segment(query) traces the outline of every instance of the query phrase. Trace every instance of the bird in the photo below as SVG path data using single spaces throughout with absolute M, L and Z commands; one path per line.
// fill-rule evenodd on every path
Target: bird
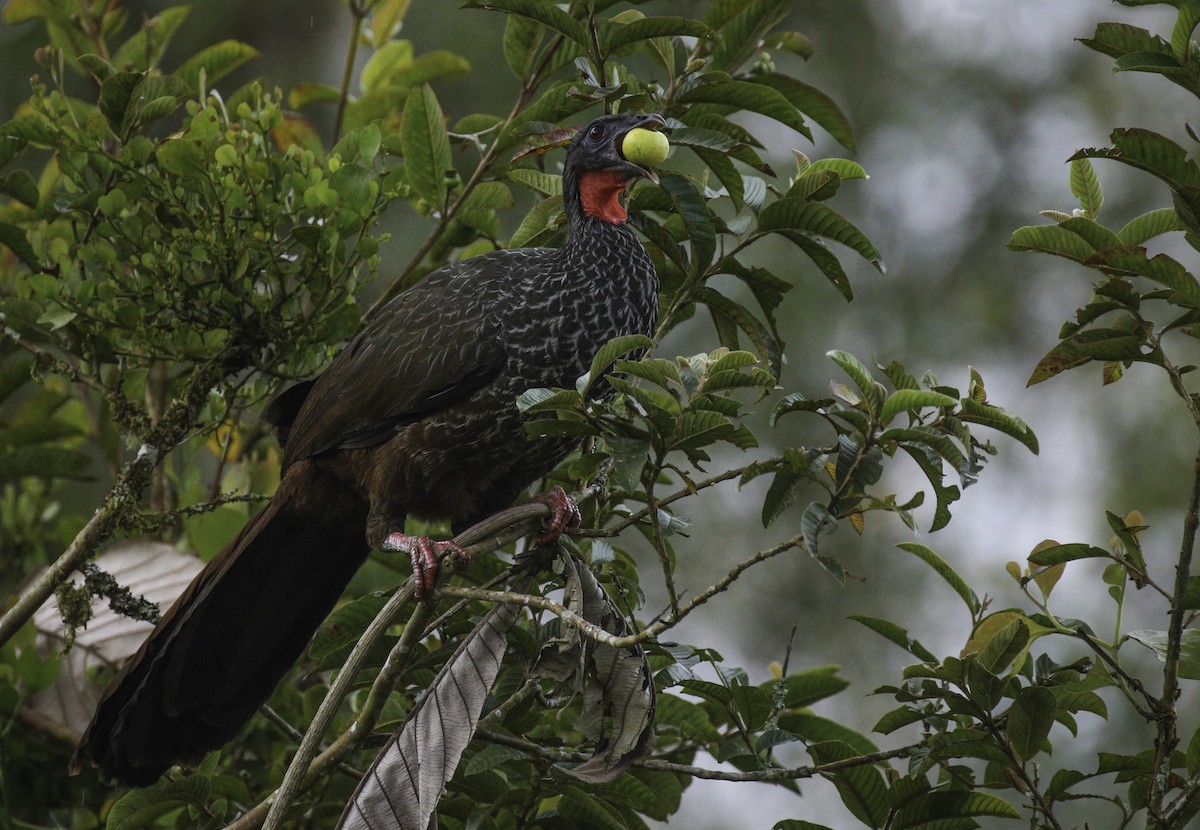
M 412 558 L 417 595 L 430 593 L 440 557 L 459 548 L 452 543 L 403 533 L 409 516 L 463 528 L 509 505 L 575 449 L 578 438 L 529 439 L 516 399 L 531 387 L 573 387 L 603 345 L 618 335 L 653 334 L 658 315 L 658 285 L 653 263 L 630 224 L 621 198 L 638 179 L 658 180 L 652 169 L 624 158 L 621 141 L 633 128 L 660 130 L 666 121 L 655 113 L 625 113 L 600 116 L 580 128 L 568 146 L 562 177 L 566 235 L 561 247 L 495 250 L 441 267 L 389 302 L 335 357 L 324 372 L 281 393 L 264 411 L 283 447 L 280 483 L 268 502 L 196 577 L 108 686 L 71 759 L 71 772 L 93 763 L 106 781 L 147 787 L 175 764 L 194 764 L 235 737 L 298 658 L 372 549 L 405 552 Z M 559 488 L 540 496 L 554 511 L 543 538 L 551 538 L 578 519 L 578 509 Z

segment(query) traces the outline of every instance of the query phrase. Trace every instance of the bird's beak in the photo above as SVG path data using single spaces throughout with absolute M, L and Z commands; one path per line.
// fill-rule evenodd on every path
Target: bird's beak
M 646 115 L 645 119 L 618 135 L 615 140 L 615 147 L 619 156 L 624 160 L 624 155 L 621 150 L 626 134 L 633 129 L 637 128 L 655 131 L 661 130 L 666 124 L 665 119 L 660 114 L 652 113 Z M 625 162 L 639 175 L 648 179 L 658 185 L 659 179 L 656 173 L 650 168 L 627 161 Z

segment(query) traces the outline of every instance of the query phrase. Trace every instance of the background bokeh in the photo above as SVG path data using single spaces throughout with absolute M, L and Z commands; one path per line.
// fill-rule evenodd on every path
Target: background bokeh
M 789 360 L 782 386 L 817 396 L 838 370 L 823 354 L 836 347 L 882 363 L 898 359 L 915 375 L 931 369 L 947 384 L 966 388 L 968 364 L 982 372 L 992 401 L 1026 419 L 1042 441 L 1037 458 L 1003 436 L 994 439 L 1001 452 L 955 506 L 950 528 L 929 535 L 930 509 L 920 509 L 918 538 L 949 560 L 996 609 L 1023 603 L 1003 564 L 1024 558 L 1042 538 L 1108 544 L 1104 511 L 1142 510 L 1152 526 L 1144 537 L 1153 572 L 1169 579 L 1196 438 L 1185 411 L 1151 370 L 1136 367 L 1115 387 L 1101 388 L 1098 369 L 1084 369 L 1028 389 L 1024 382 L 1063 322 L 1087 299 L 1090 273 L 1063 260 L 1005 251 L 1012 229 L 1040 221 L 1037 210 L 1074 208 L 1064 161 L 1078 148 L 1104 145 L 1113 126 L 1145 126 L 1187 143 L 1183 122 L 1195 101 L 1158 77 L 1111 73 L 1111 61 L 1075 42 L 1102 20 L 1125 20 L 1158 32 L 1169 31 L 1173 8 L 1130 9 L 1101 0 L 808 0 L 796 3 L 789 25 L 814 39 L 816 56 L 783 67 L 833 96 L 854 123 L 859 160 L 872 178 L 845 186 L 833 203 L 872 237 L 889 266 L 885 277 L 847 254 L 857 298 L 849 305 L 786 245 L 759 247 L 765 264 L 797 284 L 782 308 Z M 895 519 L 871 517 L 861 538 L 845 528 L 827 544 L 859 578 L 840 586 L 805 556 L 780 557 L 755 570 L 673 633 L 681 641 L 715 646 L 759 682 L 789 651 L 792 668 L 840 663 L 853 686 L 817 711 L 867 732 L 890 700 L 871 691 L 898 678 L 906 655 L 846 618 L 857 612 L 892 618 L 939 655 L 957 653 L 965 640 L 968 612 L 942 582 L 894 545 L 915 536 Z M 172 48 L 180 56 L 227 36 L 250 42 L 263 56 L 230 81 L 230 87 L 258 75 L 285 89 L 306 79 L 336 83 L 341 74 L 350 17 L 337 0 L 294 0 L 286 4 L 209 0 L 196 6 Z M 516 82 L 498 56 L 502 17 L 441 0 L 414 0 L 403 30 L 420 51 L 443 47 L 465 55 L 475 68 L 468 77 L 438 84 L 439 99 L 452 119 L 471 112 L 506 112 Z M 732 561 L 797 532 L 799 513 L 764 532 L 756 519 L 765 481 L 737 491 L 732 485 L 681 511 L 693 522 L 692 540 L 678 543 L 681 589 L 698 591 L 720 576 Z M 846 826 L 846 816 L 831 786 L 807 781 L 801 798 L 769 786 L 701 783 L 689 790 L 678 827 L 767 827 L 785 817 Z M 1117 227 L 1141 211 L 1170 204 L 1165 186 L 1116 165 L 1097 164 L 1107 197 L 1103 219 Z M 0 119 L 7 119 L 27 93 L 37 32 L 0 26 Z M 1146 738 L 1145 727 L 1115 716 L 1119 701 L 1110 696 L 1111 721 L 1082 714 L 1077 741 L 1059 726 L 1052 734 L 1057 760 L 1094 757 L 1098 735 Z M 1108 618 L 1098 565 L 1071 568 L 1055 595 L 1063 615 Z M 794 146 L 815 157 L 848 154 L 818 130 L 816 146 L 774 124 L 755 123 L 755 132 L 768 138 L 771 162 L 786 174 Z M 398 210 L 389 216 L 391 256 L 402 262 L 426 228 Z M 775 443 L 825 441 L 829 437 L 793 415 L 774 430 L 758 423 L 760 437 Z M 1133 597 L 1125 628 L 1163 627 L 1165 606 L 1151 596 Z M 703 323 L 694 323 L 672 336 L 663 351 L 686 354 L 716 345 Z M 884 481 L 906 497 L 922 485 L 919 470 L 901 465 Z M 703 3 L 673 0 L 644 5 L 678 14 L 697 14 Z M 134 2 L 135 14 L 153 13 L 167 3 Z M 658 565 L 646 560 L 645 584 L 653 584 Z M 784 760 L 805 763 L 798 751 Z

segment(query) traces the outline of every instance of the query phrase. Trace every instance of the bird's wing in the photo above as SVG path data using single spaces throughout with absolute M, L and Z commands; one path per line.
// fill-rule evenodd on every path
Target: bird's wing
M 337 356 L 325 372 L 313 382 L 287 430 L 284 465 L 333 449 L 367 447 L 388 440 L 399 426 L 410 423 L 468 397 L 496 377 L 505 360 L 495 280 L 487 279 L 490 269 L 520 266 L 495 255 L 476 258 L 433 274 L 395 300 Z

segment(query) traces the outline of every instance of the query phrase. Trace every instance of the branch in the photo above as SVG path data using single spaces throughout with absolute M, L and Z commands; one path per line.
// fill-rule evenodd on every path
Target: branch
M 227 826 L 224 830 L 251 830 L 265 823 L 265 828 L 279 828 L 290 804 L 297 796 L 334 768 L 369 737 L 397 678 L 407 666 L 413 647 L 426 635 L 426 623 L 433 613 L 432 604 L 419 604 L 387 659 L 354 723 L 318 755 L 317 750 L 335 714 L 370 650 L 384 635 L 403 606 L 413 597 L 413 583 L 411 579 L 385 605 L 364 632 L 331 685 L 291 762 L 279 789 Z M 474 556 L 490 553 L 534 530 L 538 522 L 550 515 L 550 508 L 543 503 L 532 502 L 513 507 L 487 518 L 459 534 L 454 540 Z M 448 560 L 443 569 L 447 573 L 453 570 L 453 560 Z M 590 494 L 590 487 L 578 496 Z
M 150 482 L 152 472 L 158 461 L 160 453 L 157 447 L 150 444 L 143 444 L 134 459 L 126 465 L 120 478 L 88 521 L 57 560 L 34 582 L 24 592 L 15 603 L 0 619 L 0 644 L 7 642 L 51 596 L 58 585 L 62 582 L 93 554 L 97 547 L 110 533 L 118 518 L 135 505 Z
M 716 595 L 724 591 L 748 568 L 793 548 L 805 548 L 802 536 L 796 536 L 771 548 L 759 552 L 739 563 L 724 577 L 680 607 L 678 614 L 671 619 L 658 621 L 633 634 L 621 636 L 614 635 L 593 624 L 559 603 L 542 596 L 462 586 L 442 586 L 436 590 L 442 596 L 521 605 L 550 612 L 569 624 L 573 625 L 590 638 L 615 648 L 625 648 L 647 641 L 672 628 L 690 613 Z
M 856 767 L 876 764 L 891 759 L 908 757 L 924 744 L 918 743 L 893 749 L 846 758 L 822 764 L 789 768 L 772 768 L 741 772 L 715 770 L 656 759 L 646 759 L 633 762 L 632 766 L 688 775 L 695 778 L 736 782 L 770 782 L 802 779 Z M 586 754 L 547 747 L 516 737 L 480 728 L 476 733 L 478 737 L 493 743 L 514 748 L 553 762 L 570 762 L 586 760 Z
M 1171 774 L 1170 755 L 1178 743 L 1176 705 L 1179 694 L 1179 670 L 1183 631 L 1187 611 L 1182 604 L 1191 572 L 1191 566 L 1200 518 L 1200 453 L 1193 462 L 1193 481 L 1184 522 L 1184 530 L 1177 562 L 1167 635 L 1167 650 L 1163 672 L 1163 688 L 1157 709 L 1158 717 L 1155 758 L 1147 806 L 1156 823 L 1162 816 L 1162 802 L 1165 795 L 1165 783 Z M 1195 405 L 1188 396 L 1189 408 L 1195 413 Z

